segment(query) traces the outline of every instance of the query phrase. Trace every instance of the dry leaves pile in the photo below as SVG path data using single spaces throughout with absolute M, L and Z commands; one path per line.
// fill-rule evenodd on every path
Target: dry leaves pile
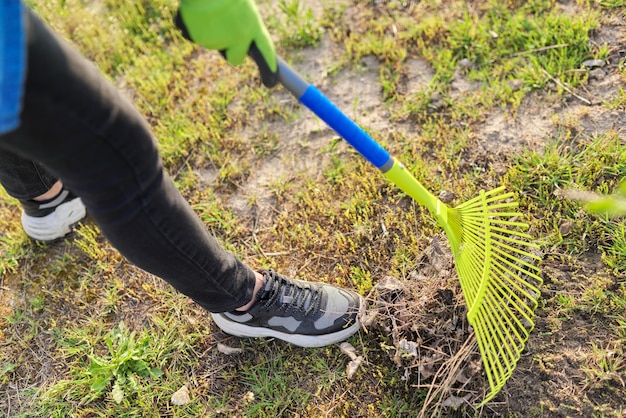
M 403 374 L 403 379 L 407 380 L 417 389 L 427 389 L 428 393 L 420 416 L 429 416 L 441 408 L 457 408 L 464 404 L 478 404 L 488 388 L 488 384 L 482 373 L 482 365 L 475 338 L 466 318 L 466 309 L 450 249 L 444 235 L 438 235 L 432 239 L 430 245 L 419 257 L 415 270 L 402 280 L 389 276 L 380 281 L 367 296 L 372 308 L 364 322 L 365 329 L 378 329 L 391 337 L 393 344 L 387 351 Z

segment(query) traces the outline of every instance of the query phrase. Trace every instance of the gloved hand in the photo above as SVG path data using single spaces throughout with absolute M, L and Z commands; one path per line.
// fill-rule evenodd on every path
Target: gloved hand
M 277 62 L 275 49 L 268 32 L 262 21 L 254 0 L 182 0 L 175 20 L 176 24 L 186 38 L 210 50 L 220 50 L 230 64 L 237 65 L 242 63 L 246 55 L 250 55 L 255 61 L 259 69 L 263 83 L 266 87 L 273 87 L 277 82 Z

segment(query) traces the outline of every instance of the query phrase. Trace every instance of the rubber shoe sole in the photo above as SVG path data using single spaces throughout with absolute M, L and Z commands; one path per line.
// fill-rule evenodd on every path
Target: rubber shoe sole
M 223 331 L 231 335 L 243 338 L 262 338 L 267 337 L 279 339 L 300 347 L 315 348 L 326 346 L 344 341 L 356 333 L 361 327 L 360 319 L 362 315 L 365 304 L 361 297 L 360 310 L 353 325 L 333 333 L 317 335 L 308 335 L 288 333 L 269 328 L 261 327 L 254 327 L 231 320 L 224 313 L 211 313 L 212 317 L 217 326 Z
M 68 202 L 62 204 L 55 208 L 55 211 L 43 217 L 34 217 L 22 212 L 21 221 L 26 234 L 34 240 L 45 242 L 49 242 L 66 236 L 78 222 L 86 216 L 86 210 L 80 198 L 76 198 Z

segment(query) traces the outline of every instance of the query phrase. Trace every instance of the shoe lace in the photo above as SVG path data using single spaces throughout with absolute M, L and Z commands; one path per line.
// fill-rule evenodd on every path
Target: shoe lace
M 271 270 L 264 273 L 266 281 L 264 288 L 266 290 L 259 300 L 263 301 L 263 306 L 268 310 L 274 308 L 287 314 L 291 312 L 302 312 L 304 316 L 319 315 L 321 310 L 322 294 L 320 289 L 316 289 L 290 280 Z

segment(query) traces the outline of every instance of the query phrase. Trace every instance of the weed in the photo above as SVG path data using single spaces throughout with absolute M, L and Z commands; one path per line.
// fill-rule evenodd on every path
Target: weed
M 626 0 L 597 0 L 595 1 L 601 5 L 601 6 L 606 7 L 612 8 L 621 7 L 626 5 Z
M 306 404 L 310 396 L 309 392 L 305 390 L 298 384 L 301 374 L 305 372 L 299 362 L 285 364 L 285 359 L 282 355 L 274 356 L 267 356 L 259 354 L 256 360 L 257 367 L 248 369 L 242 375 L 243 383 L 248 386 L 250 391 L 247 397 L 250 414 L 255 416 L 272 417 L 293 415 L 295 406 Z
M 95 261 L 105 258 L 106 252 L 97 241 L 100 236 L 100 231 L 96 225 L 83 225 L 77 232 L 78 238 L 75 242 L 76 246 L 84 252 L 88 256 Z
M 622 377 L 626 371 L 626 361 L 624 355 L 623 348 L 619 346 L 609 347 L 603 348 L 599 347 L 594 343 L 592 343 L 592 354 L 589 359 L 587 367 L 583 369 L 588 379 L 588 385 L 597 385 L 604 381 L 615 381 L 623 387 L 626 387 L 626 383 Z
M 351 267 L 351 279 L 355 284 L 358 291 L 361 295 L 365 295 L 369 293 L 373 286 L 371 275 L 369 271 L 358 267 Z
M 620 85 L 619 89 L 619 93 L 605 104 L 608 109 L 624 109 L 626 106 L 626 92 Z
M 310 7 L 306 7 L 301 0 L 278 0 L 278 7 L 285 22 L 281 22 L 279 18 L 270 16 L 267 20 L 268 26 L 276 31 L 280 36 L 281 44 L 288 48 L 301 48 L 309 46 L 316 46 L 320 40 L 323 34 L 323 29 L 313 13 L 313 11 Z
M 164 374 L 160 368 L 149 366 L 150 361 L 147 357 L 150 339 L 149 334 L 136 341 L 136 333 L 128 331 L 124 324 L 120 322 L 120 326 L 105 336 L 105 342 L 109 350 L 109 355 L 104 357 L 94 355 L 90 356 L 90 364 L 88 372 L 89 385 L 92 392 L 89 397 L 98 398 L 109 388 L 111 391 L 111 396 L 116 403 L 121 403 L 125 396 L 125 392 L 134 392 L 138 385 L 138 378 L 158 378 Z

